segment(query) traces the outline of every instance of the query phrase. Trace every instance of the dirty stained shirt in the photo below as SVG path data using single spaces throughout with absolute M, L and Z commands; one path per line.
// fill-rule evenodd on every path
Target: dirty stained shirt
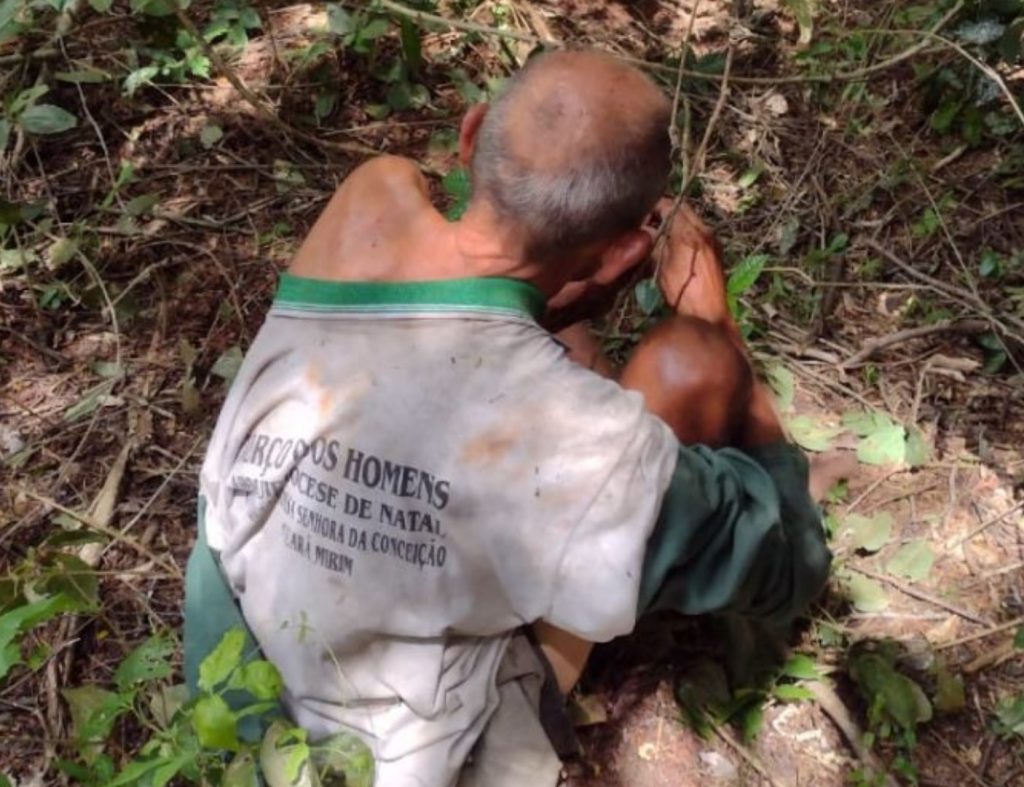
M 779 619 L 790 617 L 818 588 L 825 553 L 816 516 L 806 497 L 806 469 L 787 446 L 770 447 L 771 462 L 747 454 L 680 448 L 668 426 L 644 410 L 641 397 L 569 361 L 562 347 L 535 323 L 544 299 L 531 285 L 507 279 L 472 279 L 415 283 L 337 283 L 284 276 L 271 311 L 242 364 L 219 419 L 201 475 L 206 538 L 256 640 L 283 675 L 287 711 L 316 738 L 344 729 L 358 733 L 372 746 L 380 786 L 450 785 L 498 705 L 495 677 L 513 631 L 540 618 L 588 640 L 603 641 L 632 630 L 639 608 L 700 612 L 728 608 Z

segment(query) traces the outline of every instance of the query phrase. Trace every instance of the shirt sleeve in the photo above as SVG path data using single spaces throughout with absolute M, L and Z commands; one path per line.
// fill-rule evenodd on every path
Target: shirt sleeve
M 808 464 L 802 453 L 793 446 L 780 442 L 742 452 L 732 448 L 713 450 L 702 446 L 682 447 L 654 530 L 647 544 L 639 597 L 640 614 L 668 609 L 687 614 L 731 612 L 781 626 L 795 619 L 822 590 L 827 580 L 831 555 L 826 545 L 819 511 L 808 495 Z

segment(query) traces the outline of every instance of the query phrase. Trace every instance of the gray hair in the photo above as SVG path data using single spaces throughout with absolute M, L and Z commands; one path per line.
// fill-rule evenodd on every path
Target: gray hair
M 616 143 L 594 146 L 569 158 L 554 171 L 543 171 L 515 153 L 508 137 L 510 115 L 519 110 L 516 99 L 524 80 L 519 78 L 529 69 L 529 65 L 507 84 L 505 91 L 493 102 L 483 122 L 476 141 L 472 167 L 475 193 L 485 196 L 503 217 L 521 226 L 528 236 L 528 251 L 542 261 L 638 227 L 666 189 L 670 168 L 669 112 L 650 113 L 651 117 L 624 119 Z M 561 144 L 561 140 L 553 139 L 552 144 Z

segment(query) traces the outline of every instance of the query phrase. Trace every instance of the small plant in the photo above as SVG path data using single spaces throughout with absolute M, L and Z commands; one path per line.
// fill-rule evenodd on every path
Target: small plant
M 285 720 L 278 701 L 283 685 L 275 665 L 244 652 L 246 637 L 241 629 L 231 629 L 200 666 L 197 696 L 189 700 L 186 687 L 168 683 L 173 671 L 170 659 L 177 646 L 167 634 L 155 635 L 131 652 L 117 668 L 111 689 L 89 685 L 63 691 L 72 713 L 77 761 L 62 760 L 58 766 L 83 787 L 161 787 L 176 777 L 191 783 L 237 787 L 256 785 L 260 773 L 268 786 L 342 784 L 346 787 L 371 787 L 374 769 L 370 750 L 353 735 L 340 734 L 315 744 L 309 743 L 306 731 Z M 118 769 L 107 745 L 119 719 L 130 715 L 152 734 L 128 763 Z

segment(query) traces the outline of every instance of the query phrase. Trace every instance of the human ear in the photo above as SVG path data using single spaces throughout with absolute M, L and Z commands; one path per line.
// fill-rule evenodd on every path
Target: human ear
M 459 141 L 459 155 L 460 163 L 464 166 L 469 166 L 472 158 L 478 133 L 488 110 L 488 104 L 480 103 L 470 107 L 463 119 L 460 126 Z
M 593 282 L 600 285 L 609 285 L 616 281 L 638 265 L 650 254 L 653 246 L 653 240 L 650 234 L 642 230 L 632 230 L 616 238 L 602 253 L 599 267 L 592 277 Z

